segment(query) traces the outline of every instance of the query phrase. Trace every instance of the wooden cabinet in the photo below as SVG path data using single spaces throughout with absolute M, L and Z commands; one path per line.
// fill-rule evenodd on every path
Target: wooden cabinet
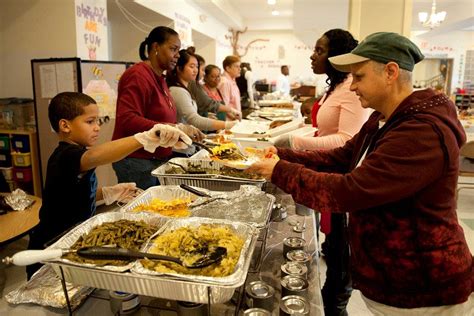
M 455 98 L 454 101 L 457 108 L 461 110 L 465 110 L 470 108 L 474 108 L 474 94 L 455 94 Z
M 0 166 L 5 178 L 9 184 L 11 189 L 20 188 L 29 194 L 39 197 L 41 197 L 42 191 L 38 155 L 37 137 L 35 131 L 9 130 L 4 130 L 0 129 Z

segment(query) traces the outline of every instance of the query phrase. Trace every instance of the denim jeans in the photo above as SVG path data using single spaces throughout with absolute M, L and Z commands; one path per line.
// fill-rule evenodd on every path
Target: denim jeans
M 135 182 L 138 187 L 144 190 L 152 186 L 155 186 L 159 184 L 159 182 L 157 178 L 151 175 L 151 172 L 167 161 L 166 159 L 160 160 L 155 159 L 151 160 L 146 159 L 134 158 L 127 157 L 119 161 L 112 164 L 112 166 L 116 174 L 119 183 L 126 182 Z

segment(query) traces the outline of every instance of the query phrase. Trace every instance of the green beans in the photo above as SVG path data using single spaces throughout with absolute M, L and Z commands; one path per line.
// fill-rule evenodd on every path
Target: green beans
M 157 230 L 157 228 L 142 221 L 119 220 L 115 222 L 107 222 L 95 227 L 88 233 L 82 236 L 72 245 L 70 249 L 75 250 L 83 247 L 102 246 L 112 246 L 134 250 L 139 250 L 144 242 Z M 129 263 L 129 261 L 121 260 L 95 260 L 83 258 L 74 253 L 70 253 L 63 256 L 63 258 L 77 262 L 94 264 L 99 266 L 108 265 L 125 265 Z

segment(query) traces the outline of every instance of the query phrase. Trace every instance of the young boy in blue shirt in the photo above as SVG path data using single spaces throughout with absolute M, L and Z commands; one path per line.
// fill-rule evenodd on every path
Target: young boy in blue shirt
M 192 141 L 188 136 L 178 129 L 169 125 L 157 124 L 150 130 L 128 137 L 108 142 L 92 147 L 98 138 L 100 128 L 98 122 L 99 109 L 94 99 L 82 93 L 72 92 L 65 92 L 57 95 L 51 100 L 48 110 L 48 114 L 51 126 L 57 132 L 59 139 L 59 144 L 48 160 L 46 179 L 43 195 L 42 205 L 39 216 L 41 221 L 30 234 L 30 240 L 28 249 L 44 249 L 44 244 L 66 230 L 94 215 L 96 207 L 96 200 L 101 200 L 104 196 L 109 204 L 117 197 L 117 192 L 122 192 L 135 186 L 123 183 L 113 187 L 98 188 L 95 167 L 117 161 L 142 147 L 149 152 L 154 152 L 158 146 L 165 147 L 186 148 Z M 27 275 L 29 279 L 41 264 L 27 266 Z M 159 137 L 155 133 L 159 131 Z

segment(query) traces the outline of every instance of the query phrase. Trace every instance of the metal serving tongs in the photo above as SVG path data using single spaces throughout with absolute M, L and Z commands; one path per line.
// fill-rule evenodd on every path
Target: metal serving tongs
M 134 191 L 130 192 L 125 196 L 118 198 L 120 199 L 116 201 L 116 205 L 119 207 L 123 207 L 126 205 L 135 198 L 136 198 L 141 194 L 145 191 L 144 190 L 137 187 Z
M 211 147 L 201 142 L 192 141 L 192 144 L 199 148 L 204 149 L 210 153 L 212 155 L 213 153 Z M 157 131 L 155 132 L 156 136 L 160 137 L 160 131 Z
M 211 156 L 214 155 L 214 154 L 211 147 L 209 145 L 199 142 L 197 142 L 193 141 L 192 144 L 199 148 L 206 150 Z
M 123 260 L 140 259 L 147 258 L 153 260 L 161 260 L 174 262 L 190 269 L 201 268 L 220 262 L 227 253 L 227 249 L 223 247 L 217 247 L 197 260 L 191 263 L 187 263 L 183 260 L 179 258 L 162 255 L 148 253 L 121 248 L 111 247 L 84 247 L 77 250 L 52 249 L 38 250 L 28 250 L 19 252 L 12 256 L 2 259 L 2 262 L 6 264 L 13 264 L 19 266 L 24 266 L 36 263 L 42 261 L 51 260 L 59 258 L 64 254 L 76 252 L 79 256 L 90 259 Z
M 223 196 L 213 196 L 207 193 L 200 190 L 194 188 L 186 184 L 180 184 L 180 188 L 181 188 L 196 195 L 200 197 L 209 198 L 203 201 L 199 201 L 197 200 L 190 204 L 189 207 L 194 208 L 204 205 L 219 199 L 226 199 L 229 197 Z

